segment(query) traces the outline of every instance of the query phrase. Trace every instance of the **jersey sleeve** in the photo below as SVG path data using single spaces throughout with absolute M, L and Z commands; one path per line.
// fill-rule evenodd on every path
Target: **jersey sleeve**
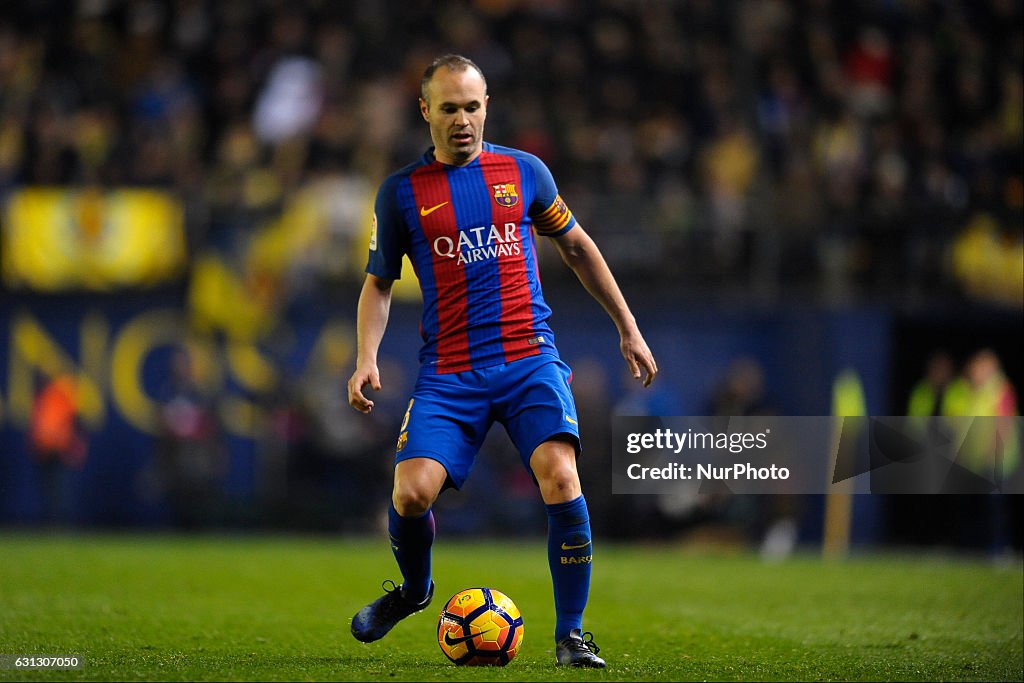
M 384 279 L 395 280 L 400 278 L 402 267 L 402 258 L 408 250 L 408 233 L 397 200 L 397 180 L 392 177 L 383 182 L 376 197 L 369 247 L 369 254 L 366 272 Z
M 529 214 L 533 221 L 536 233 L 548 237 L 554 237 L 568 232 L 576 223 L 575 218 L 558 193 L 552 174 L 544 163 L 532 155 L 527 159 L 534 171 L 536 187 L 535 198 L 529 209 Z

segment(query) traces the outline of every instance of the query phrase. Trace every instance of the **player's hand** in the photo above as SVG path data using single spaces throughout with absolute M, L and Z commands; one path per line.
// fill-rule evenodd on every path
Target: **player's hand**
M 349 380 L 347 387 L 349 404 L 358 411 L 368 415 L 371 411 L 375 403 L 363 394 L 363 389 L 368 385 L 375 390 L 380 390 L 381 386 L 378 369 L 376 364 L 364 367 L 358 367 Z
M 620 350 L 628 365 L 633 378 L 642 381 L 644 387 L 649 387 L 658 372 L 657 365 L 652 353 L 641 335 L 638 333 L 631 336 L 623 337 L 620 344 Z

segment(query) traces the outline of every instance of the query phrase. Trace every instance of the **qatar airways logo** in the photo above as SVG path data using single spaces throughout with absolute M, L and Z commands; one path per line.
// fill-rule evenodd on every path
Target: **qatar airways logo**
M 440 236 L 433 241 L 433 248 L 436 254 L 443 257 L 456 259 L 459 265 L 497 258 L 503 256 L 520 255 L 521 249 L 517 223 L 509 222 L 503 225 L 503 229 L 494 224 L 459 231 L 457 240 L 447 236 Z

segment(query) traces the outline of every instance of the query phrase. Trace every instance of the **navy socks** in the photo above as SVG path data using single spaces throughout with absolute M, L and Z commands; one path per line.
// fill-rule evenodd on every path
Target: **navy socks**
M 582 616 L 588 599 L 590 583 L 592 554 L 592 542 L 589 515 L 584 495 L 580 495 L 575 500 L 546 506 L 548 518 L 548 555 L 553 584 L 556 615 L 555 638 L 556 642 L 566 638 L 572 629 L 582 628 Z
M 420 602 L 427 596 L 431 583 L 431 548 L 435 534 L 435 523 L 431 509 L 419 517 L 401 517 L 392 504 L 389 508 L 389 521 L 388 528 L 391 547 L 403 577 L 402 596 L 415 602 Z

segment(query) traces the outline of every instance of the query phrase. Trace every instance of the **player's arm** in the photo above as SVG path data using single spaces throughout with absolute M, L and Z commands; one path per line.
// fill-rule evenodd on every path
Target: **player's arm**
M 365 280 L 359 298 L 357 310 L 357 350 L 355 371 L 348 382 L 348 399 L 351 406 L 360 412 L 369 413 L 375 404 L 362 393 L 367 384 L 376 391 L 381 388 L 377 359 L 377 355 L 389 318 L 393 282 L 401 276 L 403 256 L 407 250 L 404 234 L 404 224 L 395 200 L 397 177 L 392 175 L 383 182 L 375 200 Z
M 360 412 L 369 413 L 375 404 L 363 394 L 363 388 L 368 385 L 378 391 L 381 387 L 377 359 L 377 353 L 387 325 L 390 309 L 393 280 L 383 278 L 367 273 L 359 298 L 357 312 L 357 354 L 355 371 L 348 382 L 348 399 L 351 406 Z
M 567 231 L 553 238 L 563 260 L 573 271 L 590 294 L 601 304 L 613 321 L 620 335 L 620 349 L 635 379 L 642 380 L 645 387 L 649 386 L 658 372 L 655 360 L 606 262 L 596 244 L 578 222 Z

